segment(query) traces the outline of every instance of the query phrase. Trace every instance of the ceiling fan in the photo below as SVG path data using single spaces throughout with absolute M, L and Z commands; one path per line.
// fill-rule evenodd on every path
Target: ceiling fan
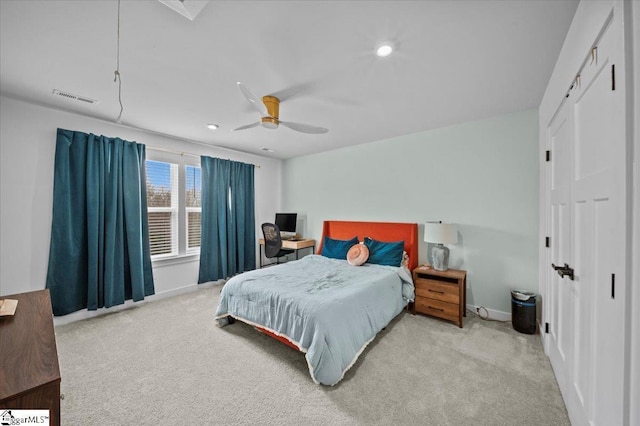
M 245 125 L 232 130 L 235 131 L 247 129 L 260 126 L 270 129 L 277 129 L 280 124 L 293 130 L 304 133 L 313 134 L 320 134 L 327 133 L 328 129 L 321 127 L 301 123 L 291 122 L 286 122 L 279 120 L 279 106 L 280 100 L 274 96 L 264 96 L 261 100 L 242 83 L 238 81 L 237 85 L 245 97 L 261 115 L 261 120 L 257 122 Z

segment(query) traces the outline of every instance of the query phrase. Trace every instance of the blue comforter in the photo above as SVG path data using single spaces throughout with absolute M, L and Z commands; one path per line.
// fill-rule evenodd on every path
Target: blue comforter
M 230 279 L 223 287 L 216 316 L 219 326 L 227 324 L 226 317 L 230 315 L 246 323 L 259 326 L 287 339 L 299 347 L 305 354 L 313 382 L 329 385 L 337 384 L 368 344 L 414 297 L 414 288 L 410 274 L 406 268 L 366 264 L 359 267 L 351 266 L 344 260 L 332 259 L 317 255 L 310 255 L 296 261 L 244 273 Z

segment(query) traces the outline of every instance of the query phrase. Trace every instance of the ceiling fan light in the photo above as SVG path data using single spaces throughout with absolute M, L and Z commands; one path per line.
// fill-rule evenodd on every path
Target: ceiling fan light
M 261 122 L 262 127 L 270 129 L 277 129 L 279 124 L 278 120 L 273 117 L 262 117 Z
M 219 128 L 219 125 L 211 123 L 209 124 L 207 124 L 207 128 L 209 128 L 211 130 L 215 130 Z
M 385 57 L 390 55 L 393 51 L 393 47 L 390 43 L 385 43 L 378 47 L 376 51 L 377 56 L 381 57 Z

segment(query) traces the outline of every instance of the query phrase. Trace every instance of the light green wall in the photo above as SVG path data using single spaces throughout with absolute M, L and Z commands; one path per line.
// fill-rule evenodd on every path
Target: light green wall
M 467 304 L 510 313 L 510 289 L 517 288 L 538 292 L 538 115 L 535 109 L 503 116 L 292 159 L 285 161 L 283 167 L 283 209 L 299 213 L 299 232 L 306 236 L 320 239 L 323 220 L 348 220 L 414 222 L 419 224 L 419 237 L 422 241 L 424 222 L 435 220 L 457 224 L 460 242 L 451 246 L 450 267 L 468 270 Z M 420 242 L 420 263 L 427 260 L 427 243 Z M 310 140 L 303 143 L 322 143 Z

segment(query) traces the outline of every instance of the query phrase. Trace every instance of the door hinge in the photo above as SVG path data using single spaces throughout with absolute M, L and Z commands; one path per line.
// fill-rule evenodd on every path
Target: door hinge
M 545 322 L 545 334 L 548 334 L 549 332 L 549 323 L 547 322 Z
M 615 91 L 615 64 L 612 64 L 611 67 L 611 90 L 614 91 Z
M 570 95 L 570 93 L 573 89 L 575 85 L 575 79 L 574 81 L 569 88 L 566 94 L 566 98 L 568 98 Z
M 545 247 L 549 248 L 550 246 L 550 237 L 545 237 Z
M 545 154 L 546 162 L 549 162 L 551 159 L 551 151 L 549 150 L 547 150 Z
M 611 298 L 614 299 L 615 299 L 615 274 L 611 274 Z

